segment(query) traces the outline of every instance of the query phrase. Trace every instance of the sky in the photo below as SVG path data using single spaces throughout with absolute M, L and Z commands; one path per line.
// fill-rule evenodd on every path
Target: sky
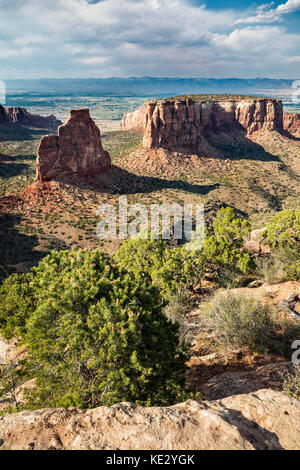
M 31 78 L 70 78 L 147 76 L 160 77 L 183 77 L 248 78 L 263 77 L 300 79 L 300 0 L 263 1 L 211 0 L 105 0 L 0 0 L 0 79 Z

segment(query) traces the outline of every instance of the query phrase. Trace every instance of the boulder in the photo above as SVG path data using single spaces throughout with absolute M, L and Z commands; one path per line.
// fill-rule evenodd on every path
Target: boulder
M 71 175 L 79 177 L 86 176 L 90 176 L 102 172 L 111 165 L 111 160 L 108 152 L 103 149 L 99 129 L 91 118 L 87 108 L 82 110 L 71 110 L 69 119 L 62 125 L 58 129 L 58 135 L 47 135 L 42 138 L 39 146 L 36 167 L 37 180 L 42 181 L 49 181 L 67 175 Z

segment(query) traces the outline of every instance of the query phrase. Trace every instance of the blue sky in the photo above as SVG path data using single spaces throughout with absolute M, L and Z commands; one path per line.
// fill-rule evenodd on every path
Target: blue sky
M 199 0 L 6 0 L 0 0 L 0 79 L 54 77 L 58 78 L 69 77 L 151 76 L 172 77 L 249 77 L 300 78 L 300 0 L 263 1 L 211 0 L 204 2 Z

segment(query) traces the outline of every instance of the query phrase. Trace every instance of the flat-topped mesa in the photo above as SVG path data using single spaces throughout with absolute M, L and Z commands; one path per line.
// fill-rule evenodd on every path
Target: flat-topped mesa
M 289 133 L 297 137 L 300 137 L 300 114 L 290 114 L 286 113 L 288 114 L 284 114 L 283 121 L 283 125 L 285 130 Z
M 111 165 L 111 160 L 108 152 L 103 149 L 101 139 L 100 131 L 90 116 L 88 108 L 80 110 L 71 110 L 68 120 L 58 128 L 58 135 L 47 135 L 42 138 L 39 146 L 36 167 L 37 179 L 41 181 L 49 181 L 61 176 L 70 175 L 82 177 L 89 176 L 102 172 Z
M 124 130 L 132 129 L 144 131 L 143 146 L 149 149 L 162 147 L 171 149 L 182 148 L 198 149 L 203 136 L 220 132 L 235 133 L 239 131 L 249 134 L 259 130 L 276 131 L 283 132 L 283 110 L 282 101 L 275 99 L 247 97 L 219 97 L 215 95 L 212 100 L 199 95 L 194 97 L 182 97 L 160 100 L 148 101 L 138 110 L 133 113 L 124 116 L 121 126 Z

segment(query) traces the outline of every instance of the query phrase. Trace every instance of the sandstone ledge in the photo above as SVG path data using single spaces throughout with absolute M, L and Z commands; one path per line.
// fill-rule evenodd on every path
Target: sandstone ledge
M 0 417 L 0 441 L 2 450 L 21 450 L 34 449 L 39 450 L 56 449 L 135 450 L 139 449 L 150 450 L 205 450 L 300 449 L 300 401 L 290 397 L 281 392 L 269 390 L 259 390 L 258 392 L 230 397 L 219 401 L 201 402 L 190 401 L 167 408 L 145 408 L 126 403 L 119 404 L 111 407 L 101 407 L 91 410 L 65 409 L 47 409 L 35 411 L 27 411 Z

